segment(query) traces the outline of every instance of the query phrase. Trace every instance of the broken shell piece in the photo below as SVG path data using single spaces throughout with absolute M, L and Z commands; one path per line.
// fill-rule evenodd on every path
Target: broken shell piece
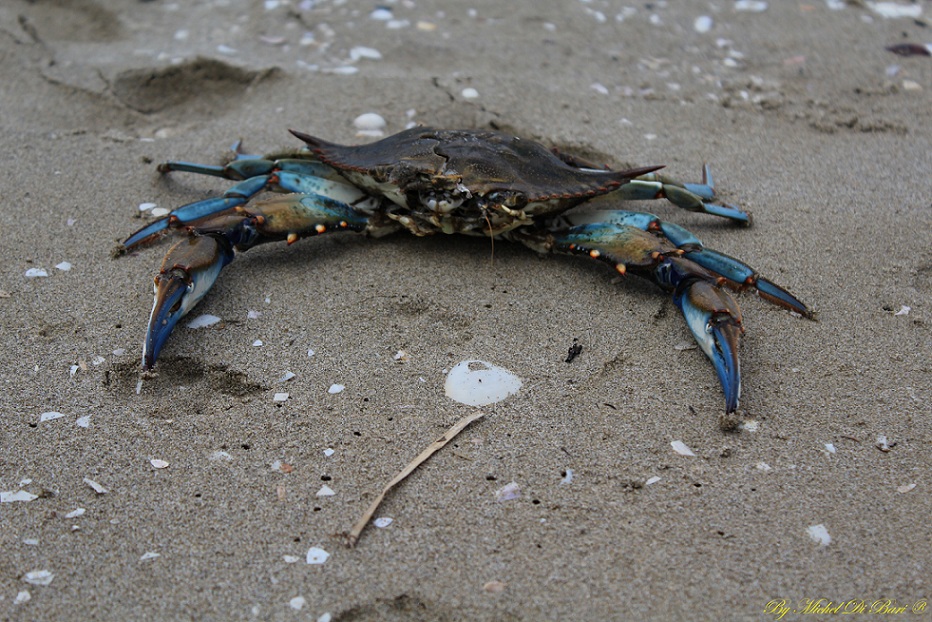
M 508 370 L 480 360 L 467 360 L 459 363 L 450 370 L 445 381 L 445 394 L 455 401 L 472 406 L 483 406 L 501 401 L 518 392 L 522 384 L 522 380 Z
M 54 577 L 54 576 L 49 570 L 37 570 L 28 572 L 24 575 L 23 580 L 28 583 L 33 585 L 44 586 L 50 585 Z
M 153 459 L 149 461 L 153 468 L 158 469 L 163 469 L 169 466 L 169 462 L 159 459 Z
M 506 583 L 499 581 L 490 581 L 484 584 L 483 589 L 486 592 L 495 594 L 496 593 L 500 593 L 504 591 L 506 587 Z
M 317 547 L 313 547 L 308 550 L 306 558 L 307 564 L 322 564 L 326 562 L 330 555 L 329 553 L 322 549 Z
M 817 525 L 814 525 L 807 528 L 807 533 L 812 540 L 823 547 L 828 546 L 831 542 L 831 538 L 826 528 L 822 523 Z
M 891 445 L 889 445 L 887 437 L 884 435 L 878 435 L 876 440 L 875 445 L 880 451 L 885 452 L 889 452 L 893 449 Z
M 677 440 L 671 442 L 671 446 L 675 452 L 681 455 L 694 457 L 695 454 L 684 442 Z
M 48 274 L 46 270 L 41 268 L 29 268 L 25 273 L 25 277 L 31 279 L 42 277 L 48 277 Z
M 89 486 L 98 494 L 107 494 L 108 490 L 95 481 L 85 477 L 82 481 Z
M 13 502 L 28 502 L 38 498 L 39 497 L 24 490 L 20 490 L 18 491 L 12 491 L 0 492 L 0 503 Z
M 335 491 L 328 486 L 324 484 L 316 494 L 317 497 L 324 497 L 333 496 L 336 494 Z
M 217 316 L 209 314 L 202 314 L 190 321 L 187 325 L 190 328 L 195 329 L 209 327 L 221 321 L 221 318 Z
M 516 482 L 512 481 L 495 492 L 496 501 L 506 501 L 515 499 L 521 496 L 520 486 Z

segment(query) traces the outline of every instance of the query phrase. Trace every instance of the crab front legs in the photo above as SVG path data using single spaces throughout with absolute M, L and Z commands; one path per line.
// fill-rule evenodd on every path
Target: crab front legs
M 248 208 L 236 207 L 200 219 L 198 225 L 188 227 L 190 236 L 175 244 L 169 251 L 155 280 L 155 298 L 148 325 L 143 350 L 143 369 L 148 370 L 154 366 L 158 355 L 177 322 L 201 300 L 215 283 L 222 269 L 232 261 L 236 251 L 245 251 L 259 244 L 274 241 L 285 241 L 290 244 L 302 238 L 334 231 L 364 231 L 369 223 L 367 217 L 341 201 L 315 194 L 290 194 L 255 203 Z
M 510 237 L 540 251 L 587 256 L 605 262 L 621 274 L 633 273 L 653 281 L 665 290 L 672 291 L 674 302 L 680 309 L 694 338 L 714 366 L 725 396 L 725 414 L 733 414 L 738 408 L 741 382 L 738 349 L 740 338 L 744 331 L 740 308 L 723 286 L 738 290 L 755 287 L 762 298 L 810 318 L 812 314 L 804 304 L 786 290 L 763 278 L 741 261 L 704 247 L 694 235 L 678 225 L 661 221 L 651 214 L 618 210 L 570 215 L 563 221 L 567 226 L 549 231 L 513 232 Z

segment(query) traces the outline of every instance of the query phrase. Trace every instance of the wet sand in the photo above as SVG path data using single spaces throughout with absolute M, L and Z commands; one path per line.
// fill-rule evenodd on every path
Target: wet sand
M 870 607 L 881 598 L 921 614 L 932 576 L 930 370 L 932 287 L 932 58 L 894 56 L 885 45 L 931 42 L 923 17 L 887 19 L 862 6 L 772 2 L 760 13 L 726 2 L 618 6 L 608 2 L 399 2 L 377 11 L 375 3 L 207 1 L 185 10 L 170 2 L 10 2 L 0 7 L 0 134 L 5 172 L 0 179 L 0 311 L 0 490 L 32 500 L 0 503 L 0 618 L 14 620 L 430 620 L 773 619 L 808 619 L 806 600 Z M 714 248 L 741 258 L 815 308 L 818 321 L 798 319 L 748 293 L 739 296 L 744 314 L 742 428 L 729 432 L 721 428 L 722 396 L 711 365 L 697 349 L 668 294 L 590 261 L 538 256 L 518 246 L 461 237 L 367 239 L 347 234 L 255 249 L 237 259 L 194 314 L 215 314 L 223 321 L 200 331 L 179 326 L 138 395 L 140 346 L 151 303 L 151 282 L 168 244 L 111 260 L 113 245 L 141 225 L 140 203 L 170 209 L 223 191 L 228 182 L 182 174 L 159 177 L 154 165 L 172 158 L 218 164 L 236 139 L 251 153 L 297 147 L 287 127 L 341 142 L 362 142 L 352 121 L 367 112 L 382 115 L 390 134 L 413 122 L 445 127 L 499 128 L 612 166 L 666 164 L 669 175 L 695 182 L 708 161 L 723 199 L 753 211 L 756 224 L 747 230 L 658 201 L 634 206 L 686 226 Z M 472 408 L 444 396 L 444 370 L 471 358 L 491 361 L 525 380 L 520 393 L 495 405 L 391 493 L 377 514 L 394 522 L 367 530 L 354 550 L 340 540 L 391 477 Z M 521 495 L 502 502 L 495 493 L 513 481 Z M 322 565 L 305 561 L 315 547 L 330 553 Z M 575 339 L 584 349 L 572 363 L 563 362 Z M 682 441 L 695 455 L 678 455 L 671 442 Z

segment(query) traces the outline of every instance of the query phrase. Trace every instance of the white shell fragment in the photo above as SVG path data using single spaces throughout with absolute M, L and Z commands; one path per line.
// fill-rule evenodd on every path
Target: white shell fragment
M 894 312 L 894 316 L 904 316 L 908 315 L 911 310 L 911 307 L 906 305 L 902 305 L 900 309 L 900 310 L 895 313 Z
M 71 270 L 73 266 L 70 262 L 64 261 L 59 263 L 55 266 L 58 270 L 63 271 L 69 271 Z
M 386 121 L 382 116 L 376 113 L 363 113 L 354 119 L 353 124 L 357 130 L 369 132 L 383 130 L 386 126 Z
M 42 277 L 48 277 L 48 274 L 46 270 L 41 268 L 31 268 L 25 271 L 25 277 L 30 279 Z
M 519 485 L 514 480 L 496 491 L 495 496 L 497 501 L 506 501 L 515 499 L 520 497 L 521 493 Z
M 91 416 L 87 415 L 78 418 L 75 423 L 78 427 L 87 428 L 90 426 L 90 422 Z
M 299 611 L 303 608 L 306 603 L 306 598 L 299 596 L 293 598 L 289 601 L 289 605 L 293 610 Z
M 273 398 L 273 402 L 283 402 L 287 401 L 289 397 L 289 393 L 285 392 L 279 392 L 274 394 Z
M 326 448 L 323 453 L 327 457 L 331 457 L 335 452 L 336 451 L 331 448 Z
M 221 321 L 221 318 L 217 316 L 209 314 L 202 314 L 191 320 L 187 325 L 190 328 L 195 329 L 209 327 Z
M 499 402 L 518 392 L 522 385 L 521 379 L 508 370 L 480 360 L 467 360 L 459 363 L 451 369 L 447 376 L 444 387 L 446 395 L 455 401 L 472 406 L 481 406 Z
M 49 570 L 36 570 L 28 572 L 24 575 L 23 580 L 31 585 L 46 586 L 50 585 L 54 577 L 54 576 Z
M 139 211 L 149 211 L 158 206 L 157 204 L 152 202 L 143 202 L 138 205 Z
M 164 469 L 169 466 L 169 462 L 159 459 L 153 459 L 149 461 L 153 468 L 158 469 Z
M 644 482 L 645 487 L 646 486 L 650 486 L 662 480 L 659 476 L 653 476 L 649 478 Z
M 564 478 L 560 481 L 560 485 L 566 485 L 570 484 L 573 480 L 573 473 L 572 469 L 566 468 Z
M 50 421 L 64 417 L 65 417 L 65 414 L 59 412 L 52 411 L 48 412 L 40 414 L 40 422 L 45 422 Z
M 82 481 L 89 486 L 98 494 L 107 494 L 108 490 L 95 481 L 85 477 Z
M 146 561 L 148 560 L 157 558 L 161 556 L 161 554 L 154 552 L 146 552 L 140 557 L 139 561 Z
M 25 604 L 31 600 L 31 594 L 27 590 L 23 590 L 18 592 L 13 602 L 15 606 L 16 605 Z
M 823 547 L 828 546 L 831 542 L 831 537 L 823 524 L 816 525 L 810 526 L 807 529 L 807 533 L 812 540 Z
M 694 457 L 695 454 L 684 442 L 677 440 L 671 442 L 671 446 L 675 452 L 681 455 Z
M 895 2 L 867 2 L 867 6 L 875 13 L 885 18 L 909 18 L 916 19 L 921 16 L 923 8 L 921 3 L 911 4 L 902 4 Z
M 86 508 L 77 508 L 65 515 L 65 519 L 66 518 L 70 519 L 75 518 L 82 516 L 86 513 Z
M 355 46 L 350 51 L 350 57 L 352 61 L 357 61 L 361 59 L 376 60 L 382 60 L 382 55 L 378 50 L 370 47 L 360 46 Z
M 703 15 L 696 18 L 694 22 L 694 30 L 700 34 L 709 32 L 713 25 L 713 19 L 709 16 Z
M 15 502 L 28 502 L 38 498 L 39 497 L 24 490 L 20 490 L 18 491 L 10 491 L 0 492 L 0 503 Z
M 328 389 L 328 394 L 336 394 L 340 393 L 344 391 L 346 387 L 340 384 L 332 384 Z
M 392 524 L 393 519 L 389 517 L 378 517 L 373 522 L 374 526 L 378 528 L 385 528 Z
M 462 90 L 461 94 L 463 98 L 468 99 L 475 99 L 479 97 L 479 93 L 476 89 L 471 87 L 467 87 Z
M 880 451 L 885 452 L 890 452 L 892 448 L 891 447 L 886 436 L 881 434 L 876 439 L 875 445 Z
M 333 496 L 336 494 L 335 491 L 328 486 L 327 485 L 323 485 L 316 494 L 317 497 L 324 497 Z
M 766 10 L 768 6 L 768 2 L 761 0 L 736 0 L 734 7 L 734 11 L 762 12 Z
M 306 558 L 307 564 L 317 564 L 317 565 L 325 563 L 330 556 L 330 554 L 321 548 L 313 547 L 308 550 Z

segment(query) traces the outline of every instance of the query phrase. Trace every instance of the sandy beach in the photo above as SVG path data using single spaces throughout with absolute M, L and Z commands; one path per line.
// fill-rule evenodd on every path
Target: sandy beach
M 9 0 L 0 5 L 0 418 L 0 620 L 828 620 L 839 614 L 913 621 L 932 618 L 932 477 L 932 58 L 921 53 L 932 40 L 932 3 L 792 2 L 443 1 L 195 1 Z M 462 236 L 368 238 L 347 233 L 257 248 L 239 256 L 194 313 L 221 318 L 208 329 L 175 328 L 152 377 L 140 383 L 140 353 L 157 272 L 168 241 L 114 260 L 110 251 L 152 214 L 224 192 L 232 182 L 187 174 L 158 175 L 156 165 L 169 159 L 221 164 L 235 140 L 250 154 L 297 148 L 289 127 L 345 144 L 367 142 L 354 121 L 367 112 L 383 117 L 387 136 L 415 123 L 438 127 L 500 129 L 612 167 L 665 164 L 671 176 L 694 183 L 709 163 L 721 198 L 755 214 L 749 229 L 657 201 L 629 204 L 691 229 L 708 246 L 742 259 L 810 305 L 818 320 L 802 320 L 748 292 L 738 296 L 744 316 L 740 426 L 722 429 L 723 391 L 668 293 L 589 260 L 537 255 L 523 247 Z M 356 548 L 341 538 L 391 478 L 454 423 L 476 410 L 444 395 L 445 371 L 469 358 L 490 361 L 522 378 L 520 392 L 496 404 L 388 495 Z M 564 362 L 574 342 L 583 349 L 571 363 Z

